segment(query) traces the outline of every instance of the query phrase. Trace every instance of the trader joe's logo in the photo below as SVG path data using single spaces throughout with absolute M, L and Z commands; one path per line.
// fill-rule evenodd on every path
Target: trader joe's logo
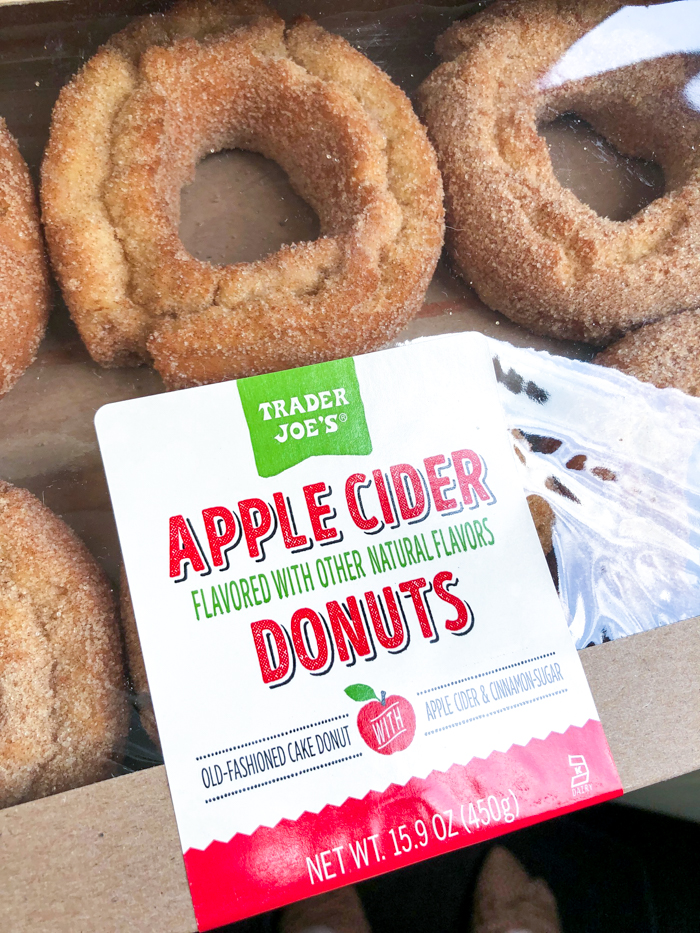
M 310 457 L 328 454 L 370 454 L 372 449 L 353 359 L 343 359 L 288 371 L 239 380 L 237 384 L 249 431 L 258 473 L 262 477 L 274 476 Z

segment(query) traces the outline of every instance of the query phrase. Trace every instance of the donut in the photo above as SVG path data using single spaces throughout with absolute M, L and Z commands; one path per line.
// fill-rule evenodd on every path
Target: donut
M 549 504 L 546 499 L 536 494 L 527 495 L 527 502 L 533 522 L 535 526 L 541 547 L 545 555 L 552 551 L 553 545 L 553 530 L 556 519 L 555 513 Z
M 160 750 L 160 743 L 140 642 L 126 575 L 123 566 L 120 577 L 120 600 L 122 628 L 130 677 L 136 696 L 136 704 L 142 724 L 147 734 L 156 747 Z
M 444 61 L 419 88 L 418 105 L 436 149 L 445 185 L 448 248 L 458 270 L 486 304 L 536 333 L 604 346 L 637 326 L 700 304 L 700 115 L 685 102 L 681 90 L 700 68 L 699 58 L 675 54 L 556 86 L 545 78 L 569 47 L 624 4 L 607 0 L 532 0 L 528 3 L 497 0 L 484 11 L 451 27 L 438 40 L 437 49 Z M 624 155 L 652 159 L 664 168 L 666 192 L 624 223 L 601 217 L 555 178 L 546 141 L 538 133 L 538 125 L 572 111 L 587 121 Z
M 304 19 L 291 26 L 257 0 L 185 0 L 165 14 L 142 18 L 109 40 L 62 91 L 53 114 L 50 138 L 42 170 L 42 204 L 49 252 L 67 304 L 92 357 L 103 365 L 151 361 L 168 388 L 191 386 L 323 361 L 376 349 L 395 336 L 419 308 L 441 251 L 443 232 L 442 186 L 434 152 L 406 97 L 387 76 L 346 42 Z M 214 266 L 188 254 L 178 235 L 179 191 L 193 178 L 196 165 L 205 154 L 228 148 L 250 149 L 272 159 L 286 171 L 294 189 L 318 213 L 322 235 L 317 241 L 294 243 L 256 262 Z
M 0 808 L 77 787 L 107 777 L 127 731 L 127 707 L 120 639 L 114 601 L 106 577 L 71 529 L 27 491 L 0 480 Z
M 16 142 L 6 127 L 5 121 L 0 118 L 0 397 L 8 391 L 34 359 L 46 326 L 49 300 L 48 277 L 33 187 L 26 164 L 21 156 Z
M 674 387 L 692 396 L 700 396 L 700 310 L 696 309 L 670 315 L 658 322 L 647 325 L 629 334 L 597 355 L 592 362 L 615 368 L 661 388 Z

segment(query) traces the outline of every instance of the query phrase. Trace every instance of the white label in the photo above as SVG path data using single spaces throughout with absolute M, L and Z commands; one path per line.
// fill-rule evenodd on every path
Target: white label
M 237 382 L 112 404 L 98 412 L 97 423 L 184 852 L 222 841 L 357 798 L 502 752 L 598 718 L 530 517 L 499 402 L 489 349 L 484 338 L 471 334 L 427 341 L 354 359 L 356 384 L 331 385 L 337 371 L 314 367 L 281 375 L 302 388 L 286 392 L 277 375 L 250 380 L 249 419 L 259 412 L 269 452 L 256 460 Z M 310 455 L 273 476 L 259 476 L 274 465 L 274 444 L 307 443 L 306 426 L 292 434 L 290 425 L 345 412 L 354 432 L 338 442 L 372 452 Z M 333 857 L 309 853 L 314 866 L 329 879 Z M 561 771 L 568 795 L 573 772 L 564 756 Z M 451 831 L 440 815 L 436 839 Z

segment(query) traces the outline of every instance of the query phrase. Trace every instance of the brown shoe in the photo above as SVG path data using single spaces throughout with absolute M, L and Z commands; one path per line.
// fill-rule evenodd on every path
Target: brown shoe
M 350 886 L 292 904 L 285 909 L 280 920 L 280 933 L 372 933 L 355 887 Z
M 475 894 L 472 927 L 472 933 L 562 933 L 555 898 L 543 879 L 532 879 L 517 859 L 504 847 L 495 847 L 490 852 L 478 877 Z

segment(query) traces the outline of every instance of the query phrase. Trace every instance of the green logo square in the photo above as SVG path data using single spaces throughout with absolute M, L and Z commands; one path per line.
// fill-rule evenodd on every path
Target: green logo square
M 353 358 L 348 358 L 276 373 L 241 379 L 237 384 L 250 435 L 258 473 L 262 477 L 274 476 L 310 457 L 325 455 L 370 454 L 372 448 Z

